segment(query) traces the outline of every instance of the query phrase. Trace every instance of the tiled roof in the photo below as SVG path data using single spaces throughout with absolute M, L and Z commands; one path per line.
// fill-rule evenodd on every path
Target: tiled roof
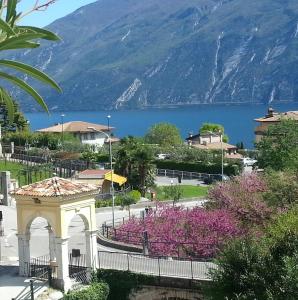
M 93 127 L 95 130 L 103 131 L 107 131 L 115 128 L 113 127 L 108 127 L 104 125 L 97 124 L 80 121 L 71 121 L 73 122 L 68 122 L 63 124 L 63 132 L 77 133 L 81 133 L 94 132 Z M 38 130 L 40 132 L 48 132 L 61 133 L 62 131 L 62 124 L 59 124 L 54 126 Z
M 288 111 L 290 112 L 278 113 L 274 113 L 273 116 L 268 116 L 261 118 L 255 119 L 255 121 L 260 122 L 278 122 L 282 119 L 293 120 L 297 120 L 298 122 L 298 111 Z
M 11 193 L 13 195 L 28 196 L 45 197 L 49 197 L 68 196 L 85 193 L 91 192 L 95 192 L 99 189 L 96 185 L 80 183 L 73 182 L 69 180 L 57 177 L 53 177 L 48 179 L 25 186 L 16 190 Z
M 214 142 L 216 143 L 199 144 L 193 144 L 192 146 L 199 149 L 212 150 L 219 150 L 223 147 L 224 150 L 235 149 L 237 149 L 237 147 L 233 145 L 228 144 L 223 142 L 224 143 L 218 142 Z
M 87 169 L 79 173 L 77 176 L 78 179 L 83 179 L 81 178 L 90 179 L 101 179 L 105 177 L 103 176 L 111 171 L 109 170 L 91 170 Z

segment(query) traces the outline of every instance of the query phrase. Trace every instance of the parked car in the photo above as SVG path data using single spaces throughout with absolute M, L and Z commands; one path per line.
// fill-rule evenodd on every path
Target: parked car
M 212 175 L 206 176 L 203 180 L 204 183 L 207 184 L 212 184 L 216 182 L 222 181 L 226 181 L 230 180 L 230 177 L 226 175 L 216 174 L 217 175 Z
M 161 153 L 157 155 L 157 159 L 163 160 L 171 158 L 170 157 L 170 155 L 168 154 Z
M 245 167 L 250 166 L 252 166 L 256 164 L 257 162 L 257 160 L 247 157 L 246 157 L 242 159 L 242 162 Z

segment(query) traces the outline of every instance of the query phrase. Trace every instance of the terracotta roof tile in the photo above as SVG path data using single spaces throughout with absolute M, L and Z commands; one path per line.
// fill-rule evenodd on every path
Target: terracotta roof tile
M 107 131 L 115 128 L 113 127 L 108 127 L 104 125 L 91 123 L 80 121 L 73 121 L 71 122 L 67 122 L 63 124 L 63 132 L 68 132 L 73 133 L 80 132 L 84 133 L 89 132 L 94 132 L 94 130 L 90 128 L 88 130 L 88 127 L 92 127 L 96 130 L 103 131 Z M 62 131 L 62 124 L 59 124 L 54 126 L 38 130 L 36 131 L 43 132 L 48 132 L 61 133 Z
M 278 113 L 274 113 L 274 115 L 269 117 L 264 117 L 256 119 L 255 120 L 255 121 L 260 122 L 278 122 L 282 119 L 293 120 L 298 120 L 298 111 L 288 111 L 290 112 Z
M 98 190 L 98 186 L 91 184 L 87 184 L 74 182 L 69 180 L 57 177 L 53 177 L 48 179 L 25 186 L 16 190 L 11 193 L 13 195 L 29 196 L 44 197 L 49 197 L 68 196 L 90 192 L 94 192 Z

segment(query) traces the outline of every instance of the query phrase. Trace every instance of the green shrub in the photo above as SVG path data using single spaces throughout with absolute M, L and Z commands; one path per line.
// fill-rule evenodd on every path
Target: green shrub
M 63 299 L 68 300 L 105 300 L 108 298 L 109 292 L 109 287 L 107 283 L 103 282 L 96 282 L 98 283 L 93 283 L 88 287 L 84 289 L 76 291 L 71 291 L 68 293 L 64 295 Z
M 138 202 L 139 201 L 141 197 L 141 193 L 137 190 L 133 190 L 129 192 L 128 195 L 130 197 L 136 201 L 134 202 Z

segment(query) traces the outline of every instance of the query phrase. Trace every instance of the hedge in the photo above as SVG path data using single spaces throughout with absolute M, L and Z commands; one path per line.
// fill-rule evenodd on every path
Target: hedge
M 97 272 L 97 280 L 106 282 L 109 286 L 110 290 L 109 295 L 107 299 L 110 300 L 124 300 L 129 299 L 129 296 L 132 290 L 136 289 L 143 285 L 155 285 L 156 281 L 154 277 L 146 275 L 138 274 L 127 271 L 108 270 L 98 269 Z
M 96 282 L 98 283 L 93 283 L 89 286 L 86 288 L 79 290 L 75 291 L 71 291 L 64 295 L 63 299 L 66 300 L 104 300 L 108 299 L 109 291 L 109 287 L 107 283 L 103 282 Z
M 221 164 L 211 164 L 209 165 L 200 163 L 180 162 L 168 160 L 157 160 L 156 162 L 155 160 L 156 167 L 159 169 L 164 169 L 173 170 L 184 171 L 201 173 L 212 174 L 220 174 L 221 172 Z M 230 164 L 224 166 L 224 174 L 231 176 L 238 175 L 241 171 L 241 166 L 238 164 Z

